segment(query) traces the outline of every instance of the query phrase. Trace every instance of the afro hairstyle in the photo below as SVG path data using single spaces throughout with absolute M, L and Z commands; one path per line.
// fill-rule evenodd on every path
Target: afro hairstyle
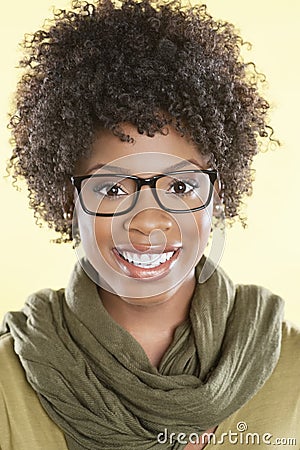
M 184 136 L 190 136 L 202 155 L 209 156 L 211 165 L 219 171 L 225 214 L 229 222 L 237 218 L 246 223 L 242 212 L 243 196 L 251 194 L 253 177 L 251 166 L 253 157 L 264 144 L 268 147 L 274 130 L 267 124 L 268 103 L 259 92 L 265 76 L 258 73 L 254 64 L 244 62 L 241 50 L 245 43 L 233 25 L 225 21 L 215 20 L 208 13 L 205 5 L 183 5 L 180 1 L 150 0 L 127 0 L 120 2 L 109 0 L 96 0 L 92 4 L 84 1 L 73 1 L 69 10 L 56 10 L 52 19 L 46 22 L 43 28 L 25 37 L 23 44 L 24 54 L 19 64 L 23 71 L 15 95 L 15 105 L 10 120 L 13 149 L 7 168 L 15 180 L 25 179 L 29 190 L 29 203 L 39 224 L 45 221 L 60 234 L 56 242 L 72 241 L 72 222 L 64 212 L 72 210 L 73 200 L 70 179 L 79 160 L 89 155 L 97 131 L 106 128 L 123 141 L 132 142 L 133 138 L 122 131 L 122 123 L 128 122 L 136 126 L 139 133 L 151 136 L 158 132 L 165 134 L 169 124 Z

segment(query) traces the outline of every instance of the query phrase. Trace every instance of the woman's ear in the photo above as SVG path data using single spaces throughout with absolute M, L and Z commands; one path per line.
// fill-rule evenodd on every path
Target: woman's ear
M 213 202 L 213 213 L 214 217 L 219 218 L 223 218 L 224 216 L 224 195 L 220 178 L 219 179 L 219 175 L 214 185 Z
M 74 209 L 74 189 L 72 185 L 68 185 L 63 187 L 63 203 L 62 207 L 63 211 L 63 215 L 64 219 L 68 221 L 72 221 Z

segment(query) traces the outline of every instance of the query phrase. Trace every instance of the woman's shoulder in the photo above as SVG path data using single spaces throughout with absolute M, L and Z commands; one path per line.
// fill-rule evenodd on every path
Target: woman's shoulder
M 64 437 L 61 431 L 48 416 L 42 407 L 36 394 L 27 381 L 24 370 L 18 357 L 14 350 L 14 342 L 10 332 L 0 336 L 0 448 L 3 450 L 10 450 L 18 448 L 18 450 L 38 450 L 41 448 L 49 450 L 66 450 L 66 446 Z
M 288 320 L 283 320 L 282 325 L 282 334 L 280 356 L 277 364 L 270 377 L 259 391 L 241 408 L 224 421 L 218 428 L 217 433 L 217 437 L 221 437 L 222 433 L 226 433 L 229 430 L 238 430 L 239 424 L 242 424 L 250 435 L 256 435 L 259 439 L 263 439 L 263 436 L 267 436 L 268 443 L 264 440 L 252 447 L 264 449 L 268 445 L 275 442 L 275 438 L 281 438 L 288 437 L 295 442 L 300 442 L 300 327 Z M 285 448 L 296 448 L 291 445 L 286 444 Z M 230 448 L 225 444 L 224 449 Z
M 280 358 L 281 362 L 286 364 L 290 367 L 294 367 L 297 371 L 298 377 L 299 383 L 298 381 L 299 390 L 300 392 L 300 326 L 296 324 L 289 320 L 284 320 L 282 323 L 282 330 L 281 351 Z
M 300 344 L 300 325 L 298 325 L 291 321 L 287 319 L 284 319 L 282 325 L 282 339 L 289 342 L 299 346 Z
M 14 342 L 12 337 L 10 333 L 6 333 L 0 336 L 0 383 L 3 388 L 7 383 L 11 383 L 15 381 L 19 376 L 21 379 L 24 374 L 18 358 L 14 350 Z M 10 378 L 13 373 L 13 379 Z M 19 385 L 19 379 L 18 382 Z
M 300 421 L 300 327 L 289 320 L 283 320 L 282 325 L 282 331 L 280 355 L 278 362 L 270 378 L 266 381 L 266 386 L 274 396 L 281 397 L 282 404 L 289 401 L 288 398 L 294 404 L 295 400 L 296 400 L 299 419 Z

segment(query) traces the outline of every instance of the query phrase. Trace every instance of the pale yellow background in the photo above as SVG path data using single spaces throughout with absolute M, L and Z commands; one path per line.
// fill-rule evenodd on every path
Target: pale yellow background
M 209 10 L 215 17 L 232 21 L 241 31 L 244 39 L 253 42 L 253 50 L 246 54 L 247 60 L 254 60 L 260 69 L 267 74 L 269 83 L 268 97 L 273 107 L 272 123 L 283 146 L 275 152 L 268 152 L 257 157 L 255 165 L 257 171 L 253 197 L 248 200 L 248 227 L 245 231 L 237 224 L 228 232 L 222 265 L 235 282 L 262 284 L 286 299 L 286 317 L 300 323 L 299 283 L 300 279 L 299 262 L 299 232 L 300 228 L 299 173 L 300 153 L 299 149 L 300 69 L 299 47 L 300 41 L 300 1 L 288 0 L 283 3 L 278 0 L 207 0 Z M 0 132 L 1 146 L 0 161 L 1 171 L 0 188 L 1 210 L 0 257 L 1 289 L 0 318 L 8 310 L 19 309 L 29 293 L 45 287 L 59 288 L 65 286 L 75 260 L 75 255 L 70 245 L 56 245 L 48 242 L 55 235 L 46 229 L 40 229 L 35 225 L 32 211 L 28 210 L 26 192 L 18 193 L 2 176 L 5 172 L 5 160 L 9 157 L 10 149 L 8 142 L 9 136 L 6 126 L 10 100 L 19 73 L 15 68 L 20 54 L 17 46 L 25 33 L 35 31 L 51 13 L 52 0 L 3 1 L 1 8 L 0 27 L 1 31 L 0 110 Z M 62 0 L 57 0 L 54 6 L 62 8 L 69 4 Z

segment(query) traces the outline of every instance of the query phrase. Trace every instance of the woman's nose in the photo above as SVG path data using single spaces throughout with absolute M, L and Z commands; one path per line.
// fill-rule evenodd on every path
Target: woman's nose
M 127 231 L 132 232 L 136 231 L 148 236 L 154 230 L 160 230 L 164 232 L 171 230 L 174 225 L 173 220 L 169 213 L 159 208 L 148 208 L 138 212 L 132 217 L 126 219 L 124 223 L 124 227 Z

